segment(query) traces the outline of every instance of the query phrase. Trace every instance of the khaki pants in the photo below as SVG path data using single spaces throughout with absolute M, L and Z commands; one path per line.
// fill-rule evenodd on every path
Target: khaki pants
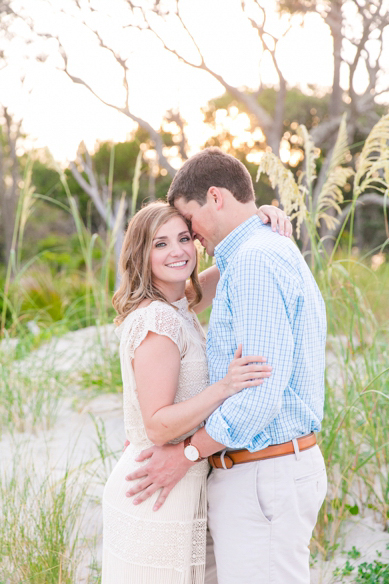
M 318 512 L 324 500 L 327 487 L 327 480 L 324 461 L 318 445 L 310 449 L 290 455 L 237 465 L 228 470 L 213 469 L 208 480 L 208 524 L 213 539 L 217 570 L 217 580 L 213 563 L 211 545 L 207 546 L 207 557 L 206 584 L 309 584 L 309 545 Z

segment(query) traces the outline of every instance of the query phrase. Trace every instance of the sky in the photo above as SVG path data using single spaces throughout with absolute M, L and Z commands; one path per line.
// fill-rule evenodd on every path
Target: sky
M 29 56 L 48 54 L 44 64 L 33 58 L 26 59 L 24 42 L 28 32 L 21 24 L 10 52 L 10 66 L 0 72 L 0 102 L 10 106 L 16 117 L 23 117 L 23 130 L 29 137 L 27 146 L 48 147 L 55 159 L 64 163 L 74 158 L 79 144 L 83 139 L 89 149 L 93 149 L 97 141 L 123 141 L 130 137 L 135 127 L 133 122 L 120 113 L 102 104 L 84 88 L 73 83 L 60 69 L 62 65 L 55 41 L 36 43 L 28 47 Z M 166 111 L 172 108 L 179 110 L 188 123 L 187 130 L 191 152 L 198 150 L 208 135 L 200 109 L 211 99 L 223 93 L 225 88 L 207 73 L 188 67 L 163 50 L 160 42 L 149 32 L 121 28 L 127 17 L 121 0 L 94 0 L 97 9 L 90 22 L 101 29 L 105 39 L 129 60 L 130 109 L 136 115 L 145 119 L 158 129 Z M 271 84 L 277 81 L 269 59 L 262 59 L 260 46 L 249 24 L 240 16 L 238 0 L 181 0 L 183 17 L 200 45 L 209 63 L 222 74 L 229 83 L 241 87 L 258 88 L 259 71 L 264 84 Z M 101 97 L 118 105 L 122 103 L 123 93 L 119 68 L 109 53 L 98 49 L 92 37 L 73 15 L 74 0 L 30 0 L 26 5 L 39 30 L 58 31 L 69 56 L 69 68 L 74 75 L 87 80 Z M 309 14 L 302 26 L 295 25 L 280 43 L 278 53 L 281 69 L 290 85 L 305 88 L 312 84 L 324 90 L 332 85 L 332 44 L 329 29 L 318 14 Z M 173 24 L 163 31 L 168 41 L 181 47 L 189 58 L 197 58 L 193 48 Z M 274 11 L 274 2 L 265 0 L 269 30 L 278 36 L 285 29 L 285 23 Z M 362 70 L 359 77 L 362 90 L 364 79 Z M 25 76 L 23 88 L 20 83 L 20 75 Z M 61 6 L 65 13 L 57 13 Z

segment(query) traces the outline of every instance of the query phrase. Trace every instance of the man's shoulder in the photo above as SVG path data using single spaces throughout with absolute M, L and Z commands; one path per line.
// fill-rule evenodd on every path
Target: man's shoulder
M 259 229 L 248 239 L 241 245 L 231 264 L 231 268 L 235 268 L 240 266 L 245 263 L 255 263 L 268 266 L 272 271 L 277 269 L 291 273 L 293 266 L 297 267 L 305 262 L 297 246 L 288 238 L 280 235 L 274 232 L 270 229 Z

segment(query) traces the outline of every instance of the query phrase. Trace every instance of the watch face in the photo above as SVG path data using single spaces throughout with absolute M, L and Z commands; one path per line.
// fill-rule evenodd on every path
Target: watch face
M 194 446 L 190 444 L 184 449 L 184 453 L 187 459 L 194 462 L 198 460 L 199 456 L 199 452 L 197 448 Z

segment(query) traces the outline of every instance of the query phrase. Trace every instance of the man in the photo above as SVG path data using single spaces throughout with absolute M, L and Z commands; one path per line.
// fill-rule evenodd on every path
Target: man
M 210 384 L 223 377 L 238 345 L 243 344 L 243 355 L 262 354 L 273 368 L 271 377 L 258 387 L 246 389 L 225 401 L 208 419 L 205 426 L 184 443 L 149 449 L 138 460 L 151 460 L 127 479 L 143 478 L 129 493 L 139 493 L 138 503 L 162 487 L 155 509 L 160 508 L 173 486 L 199 458 L 209 457 L 213 468 L 208 482 L 209 526 L 214 542 L 218 584 L 309 584 L 309 542 L 326 490 L 326 470 L 314 433 L 320 430 L 323 413 L 324 389 L 324 359 L 326 324 L 324 303 L 314 279 L 296 246 L 287 238 L 280 237 L 256 215 L 254 192 L 250 175 L 240 161 L 212 147 L 199 153 L 187 161 L 177 173 L 169 190 L 168 199 L 192 224 L 193 230 L 209 255 L 215 255 L 220 276 L 209 325 L 207 348 Z

